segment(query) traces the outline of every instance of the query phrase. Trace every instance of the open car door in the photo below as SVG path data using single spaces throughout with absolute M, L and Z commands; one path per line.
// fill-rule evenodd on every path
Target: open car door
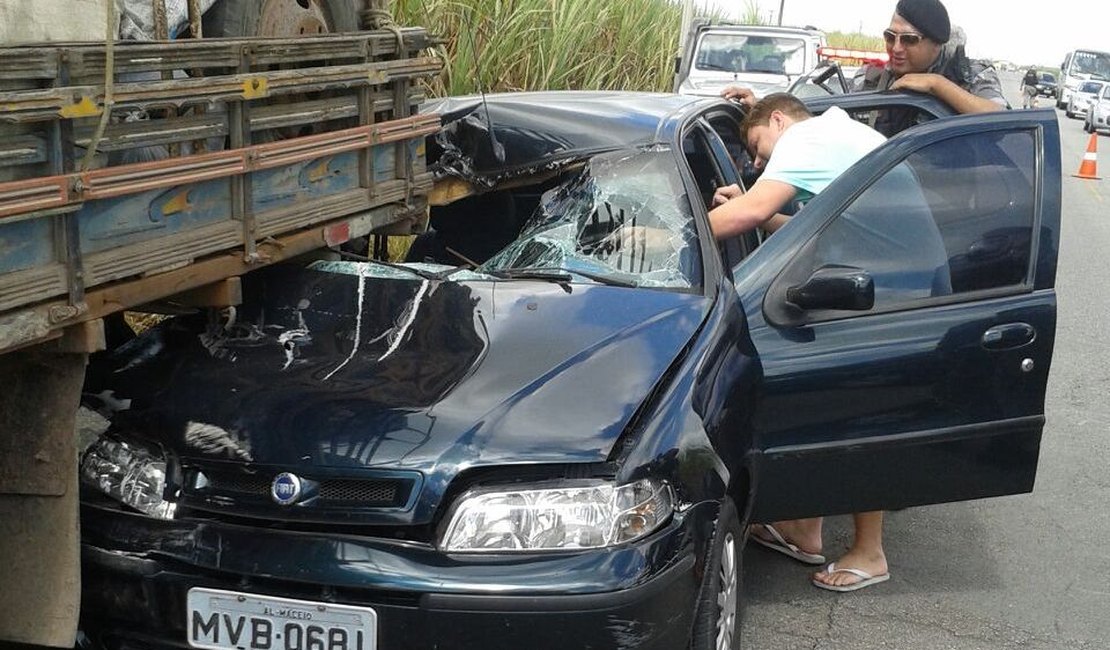
M 896 508 L 1026 492 L 1033 487 L 1044 420 L 1044 398 L 1053 349 L 1056 318 L 1055 274 L 1059 241 L 1061 180 L 1058 126 L 1053 111 L 1041 110 L 952 117 L 921 124 L 898 135 L 853 166 L 733 270 L 765 379 L 752 421 L 756 521 Z

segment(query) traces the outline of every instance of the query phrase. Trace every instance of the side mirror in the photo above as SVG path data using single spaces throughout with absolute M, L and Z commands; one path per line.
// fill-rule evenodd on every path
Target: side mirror
M 867 271 L 851 267 L 827 266 L 816 270 L 803 284 L 789 287 L 786 291 L 786 302 L 803 311 L 822 309 L 860 311 L 870 310 L 874 305 L 875 293 L 873 279 Z

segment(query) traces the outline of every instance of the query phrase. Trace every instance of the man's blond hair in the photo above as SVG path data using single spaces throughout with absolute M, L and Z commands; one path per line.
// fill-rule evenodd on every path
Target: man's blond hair
M 748 111 L 740 125 L 740 135 L 743 143 L 747 144 L 749 130 L 757 126 L 765 126 L 769 125 L 772 112 L 779 111 L 797 121 L 807 119 L 813 116 L 806 106 L 796 97 L 788 93 L 773 93 L 756 102 Z

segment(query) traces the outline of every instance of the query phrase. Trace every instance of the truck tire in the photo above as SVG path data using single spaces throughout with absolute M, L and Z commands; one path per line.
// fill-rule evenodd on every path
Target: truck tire
M 205 37 L 296 36 L 302 34 L 335 33 L 357 31 L 360 27 L 359 12 L 366 0 L 219 0 L 203 16 L 203 33 Z

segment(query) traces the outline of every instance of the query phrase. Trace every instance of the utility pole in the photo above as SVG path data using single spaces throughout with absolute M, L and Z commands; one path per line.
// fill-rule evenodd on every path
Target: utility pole
M 678 51 L 675 57 L 674 70 L 672 86 L 672 92 L 678 92 L 681 77 L 680 72 L 682 58 L 685 56 L 686 48 L 690 29 L 692 24 L 694 9 L 693 0 L 683 0 L 681 24 Z
M 679 52 L 684 52 L 685 45 L 692 22 L 694 9 L 693 4 L 693 0 L 683 0 L 679 46 Z
M 783 21 L 783 15 L 785 0 L 780 0 L 780 6 L 778 14 L 778 25 L 782 27 Z

